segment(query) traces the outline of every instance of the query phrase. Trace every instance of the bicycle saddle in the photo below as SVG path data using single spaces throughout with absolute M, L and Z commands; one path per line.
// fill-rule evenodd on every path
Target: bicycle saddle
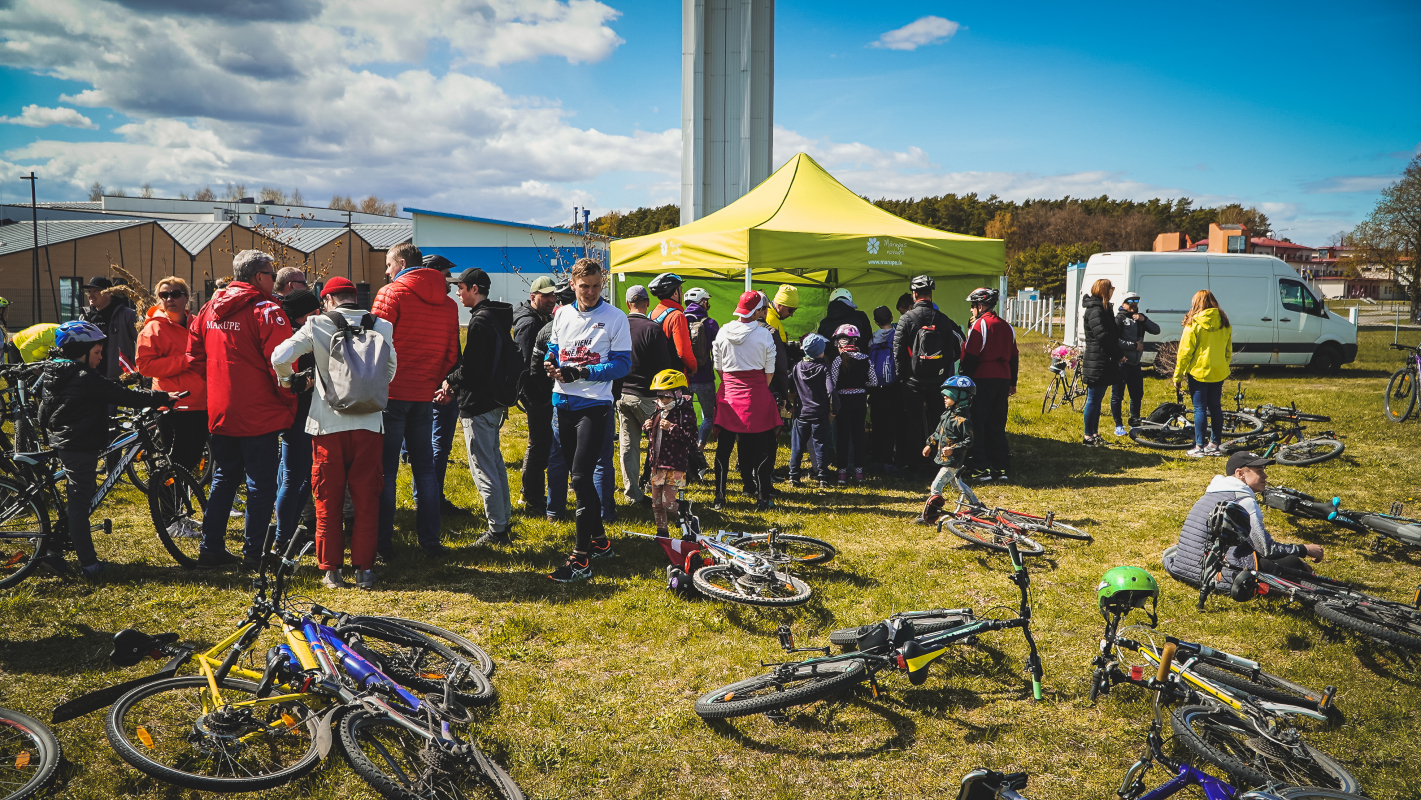
M 51 461 L 58 458 L 58 453 L 52 450 L 50 451 L 39 451 L 27 453 L 14 453 L 12 457 L 14 461 L 23 464 L 30 466 L 37 466 L 43 462 Z
M 998 795 L 999 788 L 1005 787 L 1017 792 L 1025 789 L 1028 779 L 1028 774 L 1024 772 L 1007 774 L 985 769 L 976 769 L 963 778 L 958 800 L 994 800 Z
M 111 662 L 119 666 L 132 666 L 167 646 L 177 641 L 179 634 L 171 632 L 155 635 L 149 635 L 135 629 L 125 629 L 114 635 L 113 648 L 110 657 Z

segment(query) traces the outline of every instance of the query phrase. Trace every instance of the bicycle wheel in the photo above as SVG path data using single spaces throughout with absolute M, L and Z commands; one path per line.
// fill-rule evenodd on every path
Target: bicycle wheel
M 196 567 L 203 535 L 202 529 L 206 499 L 202 486 L 184 469 L 170 465 L 160 469 L 152 475 L 149 483 L 148 500 L 150 515 L 155 526 L 159 540 L 178 564 L 185 569 L 192 569 Z
M 15 484 L 7 480 L 0 480 L 0 589 L 6 589 L 21 582 L 37 565 L 51 534 L 51 527 L 46 505 L 39 494 L 27 495 Z
M 907 621 L 911 621 L 916 635 L 923 635 L 953 628 L 972 622 L 974 618 L 970 613 L 954 614 L 941 614 L 910 617 Z M 832 631 L 829 636 L 831 645 L 847 648 L 856 648 L 861 634 L 879 623 L 874 623 L 869 625 Z
M 1417 402 L 1417 375 L 1408 367 L 1397 370 L 1390 378 L 1384 396 L 1384 409 L 1386 418 L 1392 422 L 1399 423 L 1406 421 L 1414 412 Z
M 1254 434 L 1263 430 L 1264 422 L 1256 416 L 1240 412 L 1230 411 L 1224 411 L 1221 429 L 1222 436 L 1226 438 L 1235 438 Z
M 486 677 L 491 677 L 495 669 L 494 661 L 483 649 L 465 637 L 453 632 L 426 622 L 395 617 L 382 616 L 375 619 L 391 622 L 421 634 L 445 646 L 475 666 Z M 365 618 L 359 617 L 347 617 L 345 623 L 358 621 Z
M 1279 464 L 1297 466 L 1319 463 L 1340 455 L 1346 447 L 1340 440 L 1325 438 L 1314 438 L 1280 446 L 1274 457 Z
M 1039 556 L 1044 554 L 1045 548 L 1039 544 L 1025 537 L 1013 533 L 1002 526 L 985 523 L 976 520 L 955 518 L 947 521 L 946 526 L 953 534 L 966 541 L 995 551 L 1008 552 L 1007 544 L 1012 541 L 1016 541 L 1018 550 L 1024 556 Z
M 715 599 L 757 606 L 776 607 L 786 607 L 800 605 L 807 602 L 813 590 L 801 580 L 782 572 L 775 572 L 771 578 L 743 573 L 731 566 L 718 564 L 702 567 L 691 576 L 695 587 L 704 594 Z
M 1070 525 L 1053 520 L 1050 526 L 1046 525 L 1043 518 L 1008 511 L 1001 514 L 1018 526 L 1036 533 L 1041 533 L 1063 538 L 1087 541 L 1093 541 L 1093 537 L 1089 533 Z
M 426 693 L 443 693 L 445 680 L 459 660 L 466 660 L 475 668 L 462 674 L 454 688 L 455 697 L 462 704 L 469 707 L 487 705 L 497 699 L 495 690 L 474 659 L 463 659 L 448 647 L 424 635 L 382 618 L 364 617 L 346 621 L 336 628 L 337 633 L 359 653 L 404 687 Z
M 1247 787 L 1256 787 L 1274 783 L 1290 785 L 1314 785 L 1350 791 L 1360 789 L 1359 782 L 1337 762 L 1304 742 L 1288 747 L 1264 738 L 1231 711 L 1201 706 L 1182 706 L 1171 713 L 1171 725 L 1178 740 L 1195 755 L 1228 772 L 1235 781 Z
M 144 458 L 146 452 L 140 449 L 126 466 L 124 472 L 129 481 L 142 492 L 147 493 L 150 478 L 149 465 Z
M 1421 613 L 1408 607 L 1349 601 L 1340 599 L 1328 599 L 1316 603 L 1313 608 L 1318 615 L 1331 622 L 1369 637 L 1417 652 L 1421 652 Z
M 1266 701 L 1316 709 L 1322 697 L 1300 691 L 1289 682 L 1276 676 L 1260 671 L 1256 677 L 1236 671 L 1225 664 L 1209 662 L 1201 660 L 1192 667 L 1192 671 L 1212 682 L 1218 683 L 1254 696 Z
M 805 536 L 785 534 L 776 534 L 774 548 L 769 545 L 769 534 L 749 534 L 731 542 L 731 546 L 741 549 L 765 559 L 780 569 L 792 564 L 821 564 L 832 560 L 837 554 L 837 550 L 830 544 L 821 540 Z
M 4 800 L 22 800 L 38 795 L 53 778 L 61 760 L 62 746 L 49 728 L 36 719 L 12 710 L 0 708 L 0 797 Z
M 704 719 L 724 719 L 780 710 L 813 703 L 856 685 L 868 677 L 866 660 L 855 658 L 821 664 L 786 665 L 773 672 L 733 683 L 702 695 L 695 703 L 695 712 Z
M 1273 790 L 1269 794 L 1282 800 L 1369 800 L 1365 795 L 1320 787 L 1293 787 L 1283 789 Z
M 433 743 L 431 739 L 415 734 L 391 718 L 360 709 L 345 715 L 339 724 L 339 740 L 343 754 L 354 771 L 384 797 L 394 800 L 449 800 L 469 798 L 501 798 L 505 800 L 522 800 L 525 794 L 504 770 L 469 742 L 463 752 L 452 752 Z
M 1130 439 L 1140 445 L 1161 449 L 1188 449 L 1194 446 L 1194 431 L 1192 423 L 1186 424 L 1182 416 L 1178 416 L 1161 425 L 1152 424 L 1133 427 L 1128 432 Z
M 248 704 L 256 698 L 257 684 L 229 678 L 221 687 L 226 706 L 207 711 L 214 705 L 206 677 L 190 676 L 162 680 L 140 686 L 116 702 L 106 717 L 106 732 L 110 743 L 121 758 L 145 775 L 185 788 L 222 793 L 259 791 L 283 785 L 303 775 L 318 764 L 320 755 L 315 738 L 319 722 L 317 712 L 298 700 L 267 704 Z
M 1048 387 L 1043 397 L 1042 408 L 1042 414 L 1048 413 L 1056 408 L 1056 399 L 1061 388 L 1062 380 L 1058 373 Z

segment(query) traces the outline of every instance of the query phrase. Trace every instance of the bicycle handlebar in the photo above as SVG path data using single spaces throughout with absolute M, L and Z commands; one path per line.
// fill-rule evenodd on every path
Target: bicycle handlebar
M 1388 344 L 1391 349 L 1417 352 L 1421 352 L 1421 345 L 1414 346 L 1395 343 L 1396 342 Z
M 1156 680 L 1162 683 L 1167 680 L 1170 671 L 1171 663 L 1175 655 L 1178 646 L 1172 642 L 1167 642 L 1163 649 L 1160 665 L 1156 676 Z

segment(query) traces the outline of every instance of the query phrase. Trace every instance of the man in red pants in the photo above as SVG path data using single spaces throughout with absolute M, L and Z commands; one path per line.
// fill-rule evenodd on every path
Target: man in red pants
M 357 588 L 373 589 L 380 497 L 384 485 L 383 462 L 383 400 L 368 398 L 343 411 L 336 408 L 349 400 L 335 396 L 342 388 L 332 382 L 330 373 L 332 342 L 339 330 L 334 315 L 342 316 L 348 329 L 363 328 L 365 338 L 373 334 L 383 338 L 386 347 L 370 344 L 359 350 L 386 359 L 384 374 L 375 363 L 373 372 L 383 378 L 385 400 L 397 367 L 391 323 L 357 307 L 357 289 L 347 278 L 335 277 L 326 282 L 321 297 L 326 314 L 314 315 L 288 340 L 277 347 L 272 356 L 272 364 L 283 383 L 289 382 L 293 363 L 305 353 L 315 353 L 315 389 L 305 431 L 313 437 L 312 487 L 315 498 L 317 558 L 327 589 L 345 586 L 342 576 L 346 535 L 343 519 L 344 500 L 348 488 L 355 512 L 349 543 Z M 354 350 L 338 342 L 348 360 Z

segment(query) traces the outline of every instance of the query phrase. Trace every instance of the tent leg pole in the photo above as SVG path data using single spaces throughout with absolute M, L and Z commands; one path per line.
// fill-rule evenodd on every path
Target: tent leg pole
M 752 291 L 752 269 L 747 266 L 745 270 L 745 291 Z

